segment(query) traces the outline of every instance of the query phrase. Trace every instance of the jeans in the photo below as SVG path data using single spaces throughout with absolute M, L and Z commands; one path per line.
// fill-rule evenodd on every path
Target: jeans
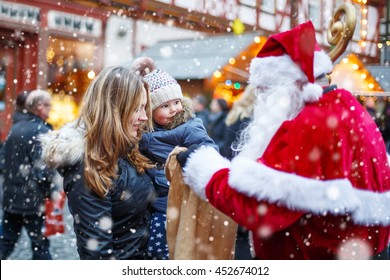
M 32 215 L 16 214 L 5 211 L 4 212 L 2 228 L 3 232 L 0 241 L 1 259 L 5 260 L 10 256 L 21 234 L 22 227 L 26 227 L 25 228 L 31 241 L 32 257 L 33 260 L 50 260 L 52 259 L 51 255 L 49 251 L 49 240 L 44 236 L 42 232 L 42 228 L 44 220 L 44 215 L 40 215 L 36 214 Z

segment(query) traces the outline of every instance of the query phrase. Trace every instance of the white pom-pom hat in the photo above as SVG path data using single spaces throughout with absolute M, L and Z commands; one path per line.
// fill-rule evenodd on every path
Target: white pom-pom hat
M 303 83 L 303 88 L 302 92 L 305 102 L 313 102 L 318 100 L 321 96 L 323 90 L 321 86 L 315 83 L 315 78 L 323 74 L 327 74 L 331 72 L 333 67 L 332 62 L 326 53 L 321 50 L 316 41 L 315 30 L 311 20 L 288 31 L 277 34 L 271 35 L 257 55 L 258 56 L 251 61 L 249 82 L 256 87 L 268 87 L 273 85 L 272 83 L 275 79 L 275 74 L 282 76 L 287 76 Z

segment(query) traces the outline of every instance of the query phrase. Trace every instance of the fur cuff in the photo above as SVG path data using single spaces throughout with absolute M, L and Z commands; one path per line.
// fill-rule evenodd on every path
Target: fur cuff
M 232 162 L 229 180 L 229 185 L 234 189 L 250 197 L 284 206 L 292 210 L 304 211 L 319 215 L 324 215 L 328 214 L 337 215 L 350 214 L 354 223 L 362 225 L 390 225 L 390 192 L 382 193 L 377 193 L 369 191 L 365 191 L 354 188 L 348 179 L 336 179 L 324 181 L 312 179 L 301 176 L 276 170 L 265 165 L 249 159 L 241 157 L 236 157 Z
M 202 146 L 191 154 L 184 169 L 184 182 L 191 187 L 192 190 L 201 198 L 206 200 L 205 188 L 207 184 L 210 180 L 214 173 L 221 169 L 230 167 L 230 162 L 226 159 L 221 156 L 214 148 L 210 147 Z

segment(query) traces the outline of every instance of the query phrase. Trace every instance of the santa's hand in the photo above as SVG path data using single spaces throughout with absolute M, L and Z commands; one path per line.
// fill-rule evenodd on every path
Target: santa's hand
M 198 145 L 192 145 L 187 149 L 177 154 L 177 159 L 181 167 L 184 168 L 186 165 L 188 159 L 191 153 L 195 151 L 198 147 Z

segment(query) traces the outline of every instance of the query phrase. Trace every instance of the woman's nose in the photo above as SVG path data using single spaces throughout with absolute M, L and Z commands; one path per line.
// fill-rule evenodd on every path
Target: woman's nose
M 142 111 L 142 112 L 139 117 L 140 120 L 144 121 L 148 120 L 148 119 L 147 115 L 145 111 Z

